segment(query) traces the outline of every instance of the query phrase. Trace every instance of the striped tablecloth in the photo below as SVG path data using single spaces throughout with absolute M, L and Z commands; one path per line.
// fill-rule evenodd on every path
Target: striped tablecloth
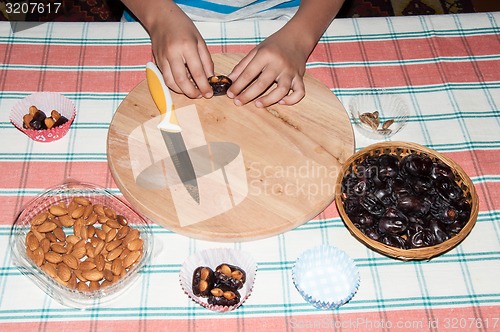
M 332 24 L 309 59 L 308 72 L 322 81 L 346 106 L 353 96 L 382 89 L 406 99 L 411 111 L 408 125 L 391 139 L 419 143 L 443 153 L 459 163 L 472 179 L 478 191 L 480 202 L 477 224 L 464 242 L 453 250 L 430 261 L 404 262 L 388 258 L 369 250 L 349 234 L 333 205 L 301 227 L 277 236 L 253 242 L 219 244 L 187 238 L 153 225 L 155 249 L 152 259 L 141 272 L 138 282 L 111 305 L 96 304 L 92 309 L 78 310 L 62 306 L 38 288 L 14 266 L 8 239 L 12 223 L 22 206 L 43 190 L 69 179 L 95 183 L 120 194 L 108 170 L 106 158 L 106 137 L 113 114 L 128 92 L 145 78 L 144 64 L 152 58 L 150 40 L 138 23 L 56 23 L 39 25 L 13 33 L 10 23 L 0 23 L 0 331 L 65 331 L 130 331 L 213 330 L 217 331 L 300 330 L 500 330 L 500 41 L 500 12 L 462 15 L 392 18 L 338 19 Z M 183 262 L 191 253 L 213 247 L 231 247 L 251 252 L 259 267 L 253 293 L 244 305 L 235 311 L 223 314 L 213 313 L 190 301 L 179 286 L 178 275 Z M 349 303 L 334 311 L 318 311 L 303 300 L 293 285 L 291 270 L 296 259 L 304 250 L 320 244 L 329 244 L 341 248 L 352 257 L 360 270 L 361 282 L 358 292 Z M 36 91 L 58 91 L 75 101 L 78 114 L 67 136 L 51 144 L 35 143 L 11 125 L 8 113 L 18 100 Z M 282 25 L 279 21 L 197 24 L 212 52 L 246 52 Z M 355 130 L 357 149 L 375 143 Z

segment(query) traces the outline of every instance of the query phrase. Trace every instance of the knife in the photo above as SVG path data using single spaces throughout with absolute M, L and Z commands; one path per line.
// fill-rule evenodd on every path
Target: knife
M 182 128 L 179 126 L 175 112 L 171 95 L 169 90 L 164 81 L 163 77 L 155 63 L 148 62 L 146 66 L 146 77 L 149 90 L 154 101 L 162 117 L 161 121 L 157 127 L 161 132 L 166 146 L 173 162 L 175 169 L 186 189 L 197 204 L 200 204 L 199 190 L 196 176 L 192 162 L 189 155 L 181 133 Z

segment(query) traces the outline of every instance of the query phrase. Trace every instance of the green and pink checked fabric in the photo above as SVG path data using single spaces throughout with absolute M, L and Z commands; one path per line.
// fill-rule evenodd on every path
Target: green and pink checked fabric
M 444 255 L 425 262 L 401 262 L 376 254 L 354 239 L 345 228 L 333 204 L 304 226 L 274 237 L 253 242 L 220 244 L 186 238 L 154 225 L 155 250 L 151 262 L 141 271 L 139 281 L 110 306 L 96 302 L 92 309 L 83 311 L 64 307 L 41 291 L 12 264 L 9 237 L 11 225 L 21 207 L 44 189 L 69 179 L 91 182 L 106 187 L 119 194 L 107 167 L 106 154 L 107 131 L 114 112 L 127 93 L 144 78 L 144 64 L 151 59 L 150 39 L 138 23 L 50 23 L 13 33 L 9 22 L 0 25 L 0 331 L 55 331 L 59 330 L 98 331 L 279 331 L 321 330 L 488 331 L 500 330 L 500 30 L 500 12 L 459 15 L 335 20 L 312 54 L 307 65 L 308 71 L 331 89 L 345 106 L 356 95 L 381 91 L 398 95 L 408 103 L 411 113 L 406 127 L 390 139 L 415 142 L 442 152 L 460 164 L 474 182 L 480 198 L 479 214 L 476 226 L 462 244 Z M 178 274 L 183 261 L 195 251 L 222 246 L 240 249 L 251 252 L 259 267 L 253 293 L 244 305 L 234 312 L 219 314 L 208 311 L 187 298 L 179 286 Z M 294 287 L 290 273 L 295 260 L 305 249 L 322 244 L 334 245 L 347 252 L 360 269 L 361 283 L 358 292 L 349 303 L 334 311 L 318 311 L 304 301 Z M 8 118 L 10 110 L 20 98 L 37 91 L 58 91 L 75 102 L 78 113 L 70 132 L 61 140 L 48 144 L 35 143 L 12 126 Z M 283 21 L 247 21 L 227 23 L 196 23 L 212 52 L 246 52 L 281 26 Z M 357 149 L 375 143 L 355 130 Z

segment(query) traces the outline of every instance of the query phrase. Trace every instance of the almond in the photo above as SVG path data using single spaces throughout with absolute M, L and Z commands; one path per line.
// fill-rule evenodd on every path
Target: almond
M 128 226 L 124 226 L 120 228 L 117 233 L 116 238 L 120 240 L 126 237 L 126 236 L 130 230 L 130 227 Z
M 97 237 L 98 241 L 97 240 L 96 243 L 94 250 L 94 254 L 97 255 L 101 254 L 105 246 L 105 242 L 102 240 L 98 238 Z
M 40 242 L 39 241 L 33 233 L 33 232 L 29 231 L 26 237 L 26 244 L 29 249 L 33 251 L 34 250 L 40 246 Z
M 60 217 L 60 216 L 68 214 L 68 212 L 67 208 L 63 207 L 59 205 L 54 205 L 49 208 L 49 212 L 55 216 Z
M 71 214 L 75 209 L 79 207 L 79 205 L 80 204 L 76 203 L 73 199 L 68 205 L 67 211 L 68 209 L 68 214 L 71 215 Z
M 106 259 L 108 261 L 112 261 L 119 257 L 122 252 L 124 248 L 120 246 L 114 249 L 107 254 Z
M 80 228 L 80 232 L 79 232 L 81 239 L 85 240 L 88 239 L 88 234 L 87 227 L 83 224 L 81 224 Z
M 49 232 L 45 233 L 45 238 L 49 240 L 51 242 L 56 242 L 58 241 L 56 236 L 52 233 L 54 232 Z
M 79 268 L 82 271 L 86 271 L 94 269 L 97 266 L 92 262 L 87 260 L 80 263 Z
M 45 239 L 45 234 L 41 233 L 35 229 L 33 228 L 31 228 L 31 231 L 40 242 L 44 237 Z
M 113 219 L 108 219 L 106 223 L 107 226 L 114 229 L 119 229 L 121 226 L 118 222 L 117 220 Z
M 40 266 L 43 264 L 45 255 L 42 248 L 40 247 L 39 247 L 34 250 L 33 249 L 32 255 L 34 263 L 38 266 Z
M 112 230 L 114 230 L 108 226 L 106 225 L 108 224 L 102 224 L 101 228 L 106 234 L 108 233 Z
M 99 215 L 98 217 L 98 221 L 99 223 L 104 225 L 109 219 L 108 217 L 104 215 L 102 216 Z M 107 233 L 107 227 L 109 230 L 109 226 L 106 226 L 102 229 L 105 230 Z
M 101 229 L 97 228 L 96 227 L 95 232 L 96 236 L 102 240 L 105 240 L 106 238 L 106 234 L 108 234 Z
M 86 221 L 86 225 L 93 225 L 97 222 L 98 218 L 98 215 L 96 213 L 92 213 L 87 219 Z
M 101 289 L 109 286 L 112 285 L 112 282 L 107 280 L 105 280 L 101 282 L 100 287 Z
M 128 221 L 127 220 L 123 215 L 117 215 L 117 217 L 116 218 L 120 225 L 124 226 L 128 225 Z
M 108 218 L 115 219 L 116 219 L 116 214 L 114 210 L 108 207 L 103 207 L 103 210 L 105 214 Z
M 107 232 L 105 241 L 107 242 L 111 242 L 116 237 L 117 231 L 116 229 L 111 229 Z
M 88 219 L 93 213 L 94 215 L 93 211 L 94 213 L 93 208 L 93 206 L 89 204 L 90 205 L 85 206 L 84 211 L 82 216 L 84 219 Z
M 92 226 L 87 226 L 87 237 L 91 239 L 94 237 L 95 233 L 95 228 Z
M 58 219 L 62 225 L 62 226 L 67 227 L 72 227 L 74 224 L 75 220 L 68 215 L 65 215 L 58 217 Z
M 93 269 L 88 271 L 83 271 L 82 274 L 83 277 L 90 281 L 98 281 L 104 278 L 103 272 L 97 270 L 97 269 Z
M 45 254 L 45 259 L 49 262 L 57 264 L 58 263 L 62 262 L 62 256 L 59 254 L 55 252 L 50 251 L 46 253 Z
M 54 222 L 48 221 L 45 222 L 37 227 L 36 230 L 41 233 L 47 233 L 53 231 L 57 226 Z
M 59 241 L 64 242 L 66 239 L 66 235 L 62 228 L 60 227 L 56 227 L 53 231 L 54 234 Z
M 44 212 L 40 213 L 31 219 L 30 223 L 34 226 L 40 225 L 46 221 L 48 217 L 48 213 L 47 212 Z
M 76 289 L 79 291 L 84 292 L 88 292 L 89 290 L 89 286 L 84 282 L 81 281 L 77 283 L 77 285 Z
M 73 234 L 78 237 L 81 238 L 81 228 L 82 224 L 81 219 L 76 219 L 73 226 Z
M 97 281 L 91 281 L 89 284 L 89 290 L 91 291 L 95 291 L 100 289 L 100 283 Z
M 78 268 L 79 264 L 79 260 L 72 255 L 70 254 L 64 254 L 62 257 L 62 261 L 70 268 L 74 270 L 75 270 Z
M 52 243 L 51 247 L 52 251 L 60 254 L 64 254 L 67 253 L 67 248 L 63 245 L 59 243 Z M 66 279 L 65 281 L 67 281 Z
M 72 273 L 70 278 L 67 283 L 67 287 L 71 288 L 72 289 L 76 289 L 77 285 L 77 281 L 76 277 L 74 273 Z
M 42 270 L 51 277 L 54 278 L 58 277 L 57 276 L 57 271 L 53 264 L 48 262 L 45 262 L 41 267 Z
M 101 216 L 105 216 L 105 214 L 103 206 L 100 204 L 94 204 L 94 211 L 97 215 Z
M 103 277 L 104 275 L 105 280 L 110 282 L 113 281 L 114 275 L 111 270 L 107 269 L 106 268 L 103 272 Z
M 52 216 L 49 217 L 51 218 L 47 219 L 55 223 L 57 226 L 58 227 L 62 228 L 63 226 L 58 217 Z
M 66 238 L 66 242 L 70 243 L 75 244 L 81 240 L 80 238 L 74 235 L 68 235 Z
M 66 264 L 62 263 L 58 265 L 57 272 L 57 276 L 62 280 L 66 282 L 69 280 L 72 274 L 72 273 L 70 269 Z
M 130 250 L 126 248 L 122 251 L 122 252 L 120 256 L 118 258 L 123 260 L 130 252 Z
M 86 282 L 87 280 L 82 274 L 83 271 L 82 271 L 78 269 L 76 270 L 74 270 L 74 274 L 79 281 Z
M 119 275 L 120 275 L 123 269 L 123 263 L 121 259 L 115 259 L 112 264 L 111 270 L 114 276 Z
M 138 238 L 134 240 L 128 243 L 127 242 L 127 247 L 130 251 L 134 251 L 142 249 L 143 245 L 143 240 L 139 238 Z
M 80 205 L 86 206 L 91 205 L 91 202 L 87 198 L 79 196 L 80 197 L 75 197 L 74 196 L 73 201 Z
M 43 238 L 40 242 L 40 246 L 43 250 L 45 253 L 49 251 L 51 246 L 51 243 L 49 239 L 45 238 Z
M 105 247 L 108 252 L 113 250 L 122 244 L 122 241 L 120 240 L 113 240 L 105 245 Z
M 90 242 L 88 242 L 85 244 L 86 254 L 89 258 L 94 258 L 95 256 L 95 252 L 94 248 Z
M 87 241 L 78 238 L 78 240 L 75 244 L 74 242 L 74 246 L 75 250 L 77 248 L 83 247 L 84 249 L 86 242 Z
M 75 219 L 77 219 L 82 217 L 85 211 L 85 207 L 83 206 L 79 206 L 81 207 L 77 207 L 71 214 L 71 217 Z
M 67 251 L 66 254 L 70 254 L 72 252 L 73 248 L 74 245 L 71 243 L 67 243 L 66 246 Z
M 75 258 L 79 259 L 83 258 L 86 254 L 86 249 L 83 245 L 83 247 L 75 247 L 76 245 L 73 248 L 73 249 L 71 253 Z
M 97 270 L 102 272 L 104 270 L 105 266 L 105 259 L 103 255 L 101 253 L 94 258 L 94 262 Z
M 139 251 L 132 251 L 124 258 L 123 262 L 123 266 L 124 268 L 128 268 L 138 260 L 141 255 L 141 252 Z
M 123 240 L 124 243 L 127 244 L 132 241 L 138 238 L 139 238 L 140 233 L 139 232 L 137 229 L 133 229 L 131 228 L 127 235 Z

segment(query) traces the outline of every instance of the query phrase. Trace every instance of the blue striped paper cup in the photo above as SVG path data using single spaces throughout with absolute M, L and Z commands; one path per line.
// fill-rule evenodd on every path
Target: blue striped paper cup
M 292 277 L 296 288 L 305 300 L 316 308 L 325 310 L 338 308 L 349 301 L 356 294 L 360 281 L 360 276 L 357 267 L 352 259 L 343 251 L 335 247 L 326 245 L 322 245 L 307 250 L 300 255 L 292 269 Z

